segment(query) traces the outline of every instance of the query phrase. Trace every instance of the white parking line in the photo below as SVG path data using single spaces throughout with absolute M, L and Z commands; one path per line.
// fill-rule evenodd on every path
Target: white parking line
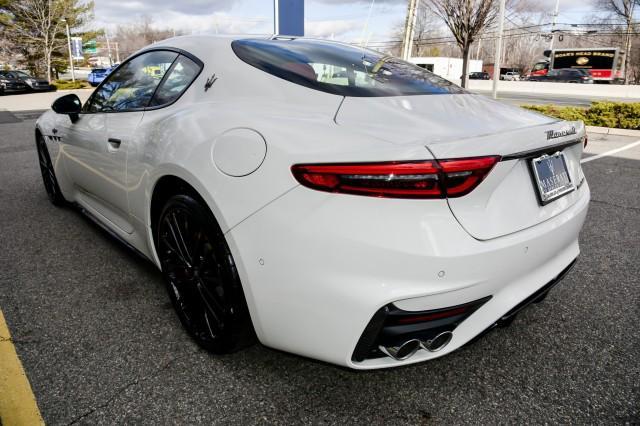
M 585 158 L 581 160 L 581 163 L 586 163 L 590 161 L 598 159 L 604 157 L 609 156 L 622 151 L 633 148 L 634 147 L 640 145 L 640 140 L 637 141 L 626 145 L 625 145 L 619 148 L 614 149 L 606 152 L 589 157 Z

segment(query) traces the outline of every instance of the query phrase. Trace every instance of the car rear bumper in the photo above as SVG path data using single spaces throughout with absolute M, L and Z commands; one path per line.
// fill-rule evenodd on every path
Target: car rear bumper
M 26 85 L 7 84 L 2 88 L 5 93 L 14 93 L 23 92 L 29 90 L 29 87 Z
M 237 263 L 258 337 L 267 346 L 358 369 L 384 368 L 415 363 L 444 355 L 462 346 L 492 326 L 502 317 L 559 275 L 579 254 L 578 235 L 586 216 L 590 190 L 585 182 L 580 188 L 581 199 L 558 216 L 525 230 L 487 241 L 475 240 L 460 227 L 443 200 L 397 200 L 319 193 L 299 186 L 262 209 L 228 232 L 227 237 Z M 390 304 L 404 311 L 424 311 L 454 306 L 489 297 L 489 300 L 455 328 L 451 342 L 437 353 L 420 350 L 407 360 L 400 361 L 387 357 L 353 361 L 353 353 L 365 329 L 377 311 Z
M 47 91 L 51 90 L 51 85 L 34 85 L 30 87 L 31 90 L 36 91 Z

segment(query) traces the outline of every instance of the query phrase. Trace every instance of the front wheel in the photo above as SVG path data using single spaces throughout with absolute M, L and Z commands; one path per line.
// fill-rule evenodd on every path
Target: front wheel
M 58 183 L 53 165 L 44 138 L 40 135 L 38 135 L 36 141 L 36 145 L 42 178 L 48 196 L 51 203 L 57 206 L 62 206 L 67 203 L 63 196 Z
M 163 274 L 170 298 L 183 325 L 195 341 L 206 350 L 220 354 L 233 352 L 252 343 L 255 337 L 242 287 L 231 252 L 221 231 L 213 215 L 203 202 L 189 195 L 175 195 L 167 201 L 160 215 L 157 227 L 157 248 Z

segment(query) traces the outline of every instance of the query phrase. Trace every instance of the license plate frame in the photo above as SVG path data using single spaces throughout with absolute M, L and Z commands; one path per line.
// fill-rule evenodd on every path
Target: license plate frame
M 530 167 L 532 171 L 534 183 L 540 204 L 545 205 L 575 190 L 576 189 L 571 179 L 564 153 L 560 151 L 551 154 L 545 154 L 530 160 Z

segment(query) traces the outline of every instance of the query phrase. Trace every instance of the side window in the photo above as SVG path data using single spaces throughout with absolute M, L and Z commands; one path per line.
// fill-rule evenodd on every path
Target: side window
M 150 107 L 165 105 L 174 102 L 187 88 L 200 72 L 200 66 L 190 59 L 183 55 L 180 56 L 173 65 L 161 86 L 159 87 L 149 105 Z
M 153 51 L 138 56 L 126 63 L 116 71 L 109 75 L 104 83 L 93 96 L 87 112 L 121 112 L 134 110 L 147 107 L 156 88 L 178 55 L 177 53 L 168 51 Z

